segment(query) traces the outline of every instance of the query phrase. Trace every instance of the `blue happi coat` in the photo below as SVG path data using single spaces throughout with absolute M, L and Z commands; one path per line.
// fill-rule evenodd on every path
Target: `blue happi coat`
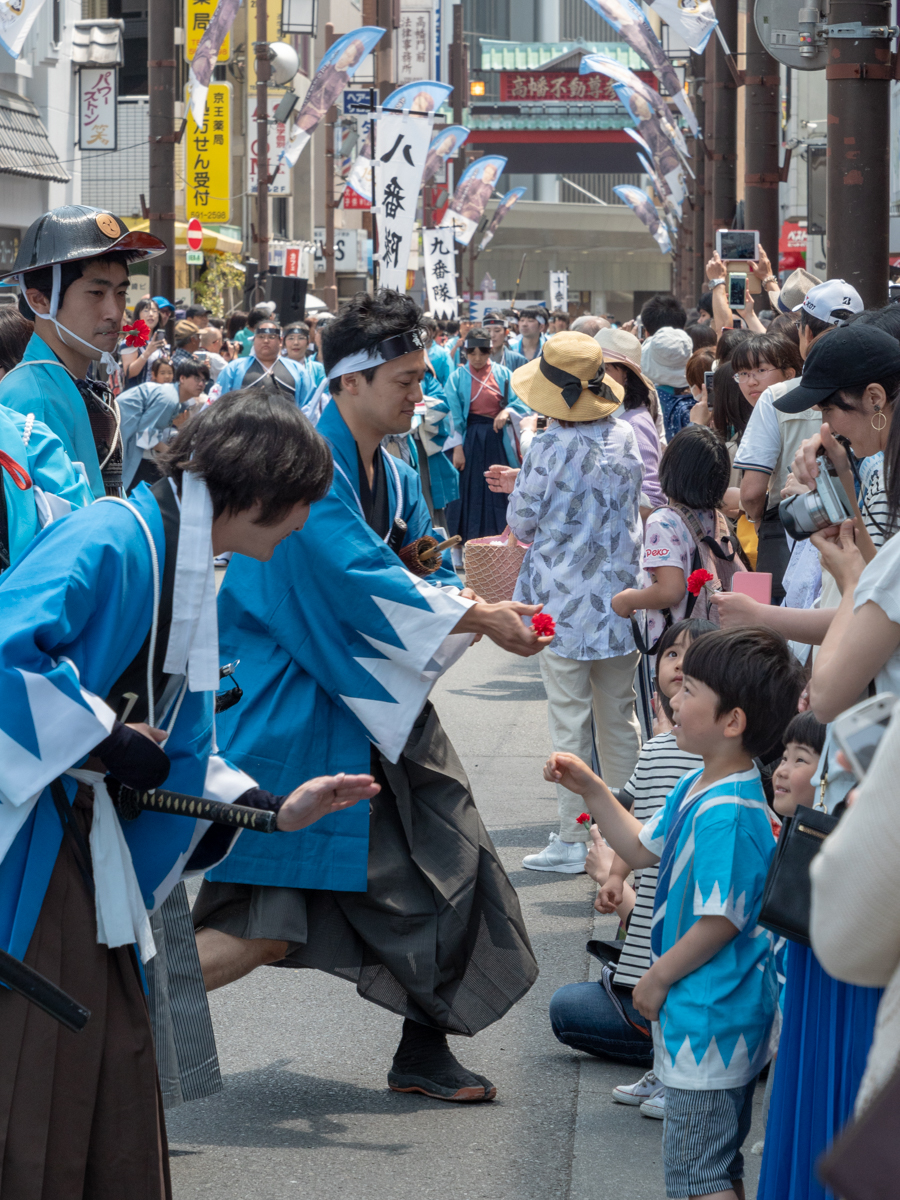
M 8 519 L 10 561 L 14 563 L 43 526 L 74 508 L 87 506 L 94 497 L 83 476 L 75 470 L 60 441 L 42 422 L 29 420 L 20 414 L 0 406 L 0 450 L 14 460 L 27 474 L 31 481 L 31 487 L 19 487 L 10 470 L 0 469 Z
M 80 764 L 109 733 L 114 715 L 103 699 L 138 653 L 151 627 L 153 564 L 146 537 L 133 513 L 117 502 L 102 501 L 76 511 L 42 531 L 0 581 L 0 946 L 21 959 L 27 950 L 61 843 L 62 828 L 47 785 L 69 768 Z M 214 738 L 212 692 L 187 692 L 165 750 L 172 763 L 167 788 L 232 802 L 255 782 L 212 753 Z M 123 827 L 147 909 L 157 908 L 178 881 L 208 822 L 146 811 Z M 155 546 L 161 579 L 165 550 L 163 524 L 157 501 L 144 484 L 130 498 L 148 525 Z M 62 777 L 70 802 L 77 788 L 74 779 Z
M 87 409 L 71 375 L 45 341 L 35 332 L 29 340 L 22 362 L 0 379 L 0 404 L 25 416 L 31 413 L 59 438 L 70 461 L 82 464 L 93 495 L 98 498 L 106 494 Z
M 245 694 L 239 705 L 218 718 L 219 741 L 229 758 L 257 778 L 260 786 L 282 795 L 310 777 L 339 771 L 368 772 L 371 742 L 395 763 L 434 682 L 471 641 L 469 635 L 450 635 L 469 603 L 459 597 L 460 580 L 447 565 L 426 580 L 411 575 L 364 519 L 360 506 L 357 446 L 334 401 L 323 412 L 317 428 L 331 444 L 335 461 L 334 482 L 326 499 L 314 505 L 305 528 L 282 543 L 268 564 L 234 555 L 219 595 L 219 630 L 222 661 L 242 660 L 235 673 Z M 273 838 L 245 832 L 227 860 L 208 875 L 214 881 L 358 891 L 366 891 L 369 813 L 367 803 L 327 816 L 305 830 Z M 385 464 L 391 517 L 398 511 L 408 526 L 407 542 L 432 531 L 417 474 L 409 465 L 393 459 L 402 486 L 398 497 L 391 462 Z

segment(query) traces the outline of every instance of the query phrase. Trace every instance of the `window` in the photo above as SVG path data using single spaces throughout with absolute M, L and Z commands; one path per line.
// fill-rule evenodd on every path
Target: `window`
M 286 239 L 289 237 L 288 225 L 289 215 L 288 197 L 274 197 L 272 203 L 272 231 L 274 236 Z

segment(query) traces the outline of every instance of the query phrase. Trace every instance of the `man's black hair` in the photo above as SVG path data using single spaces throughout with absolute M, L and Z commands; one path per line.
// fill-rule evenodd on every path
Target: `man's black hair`
M 210 375 L 208 365 L 189 358 L 180 360 L 174 367 L 174 382 L 177 383 L 181 378 L 200 377 L 209 379 Z
M 254 308 L 248 315 L 246 319 L 246 329 L 254 330 L 259 323 L 264 319 L 272 319 L 277 321 L 277 318 L 273 318 L 268 308 Z
M 807 329 L 812 337 L 818 337 L 823 333 L 836 327 L 835 322 L 827 322 L 816 317 L 801 308 L 799 318 L 799 327 Z M 830 313 L 836 320 L 849 321 L 854 315 L 850 309 L 835 309 Z
M 358 292 L 341 308 L 337 316 L 326 323 L 322 333 L 322 359 L 326 375 L 344 357 L 362 352 L 373 353 L 385 339 L 421 327 L 422 309 L 408 296 L 389 289 L 382 289 L 371 296 L 364 292 Z M 341 392 L 341 377 L 330 380 L 332 396 Z M 377 367 L 360 372 L 367 381 L 371 383 Z
M 212 316 L 209 316 L 208 320 L 209 322 L 209 326 L 218 330 L 224 331 L 225 325 L 224 319 Z
M 520 310 L 517 319 L 519 322 L 523 318 L 530 318 L 544 322 L 545 328 L 548 322 L 548 313 L 543 309 L 539 307 L 531 307 Z
M 33 323 L 24 317 L 11 305 L 2 305 L 0 309 L 0 368 L 5 373 L 13 369 L 21 360 L 24 355 L 28 342 L 34 330 Z
M 794 713 L 805 682 L 805 671 L 780 634 L 762 627 L 743 626 L 704 634 L 695 640 L 688 649 L 683 662 L 683 673 L 710 688 L 717 696 L 717 719 L 735 708 L 742 709 L 747 720 L 742 740 L 744 750 L 753 757 L 762 756 L 780 741 L 787 725 Z
M 671 327 L 684 330 L 687 322 L 686 310 L 679 300 L 671 293 L 658 293 L 647 300 L 642 307 L 640 317 L 642 323 L 647 334 L 653 336 L 660 328 Z
M 717 339 L 714 327 L 711 323 L 701 324 L 696 323 L 687 326 L 685 330 L 691 338 L 693 349 L 694 351 L 709 346 L 715 346 Z
M 668 444 L 661 458 L 659 470 L 660 488 L 670 500 L 695 510 L 718 508 L 730 483 L 731 465 L 727 447 L 721 437 L 706 426 L 692 424 L 681 430 Z
M 717 627 L 713 622 L 702 618 L 688 618 L 674 623 L 664 630 L 654 650 L 657 665 L 656 670 L 657 674 L 662 655 L 684 634 L 688 635 L 689 644 L 704 633 L 716 631 Z M 657 687 L 657 694 L 662 707 L 670 722 L 674 719 L 669 698 Z
M 259 386 L 228 393 L 193 416 L 172 440 L 157 451 L 156 460 L 161 471 L 172 478 L 180 490 L 183 472 L 188 469 L 204 478 L 212 499 L 214 518 L 226 512 L 237 514 L 261 502 L 259 525 L 272 525 L 283 519 L 296 504 L 317 502 L 327 494 L 332 478 L 332 457 L 327 444 L 293 402 Z
M 697 308 L 707 313 L 712 317 L 713 316 L 712 299 L 712 291 L 708 291 L 700 295 L 697 305 Z
M 900 306 L 896 302 L 892 302 L 879 309 L 862 311 L 854 316 L 851 323 L 871 326 L 882 330 L 900 341 Z
M 140 257 L 139 252 L 115 251 L 108 254 L 62 264 L 60 275 L 60 291 L 58 307 L 63 308 L 65 294 L 69 287 L 84 275 L 86 269 L 97 261 L 123 266 L 127 275 L 130 264 Z M 24 277 L 26 288 L 35 288 L 49 300 L 52 296 L 53 284 L 53 267 L 49 266 L 25 272 Z M 24 292 L 20 292 L 18 303 L 19 311 L 26 319 L 33 320 L 36 316 L 26 301 Z
M 827 731 L 827 727 L 816 719 L 812 711 L 795 714 L 789 723 L 781 739 L 786 746 L 790 741 L 808 747 L 816 753 L 821 755 L 824 745 Z

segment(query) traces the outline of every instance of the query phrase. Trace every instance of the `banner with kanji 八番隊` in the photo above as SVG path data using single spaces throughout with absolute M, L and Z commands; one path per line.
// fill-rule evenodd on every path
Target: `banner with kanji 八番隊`
M 405 292 L 407 267 L 411 251 L 419 193 L 432 130 L 432 115 L 413 112 L 383 112 L 375 119 L 373 212 L 377 219 L 378 241 L 379 286 Z
M 457 287 L 454 236 L 452 228 L 425 229 L 422 234 L 425 265 L 426 286 L 430 313 L 437 319 L 451 319 L 457 316 Z

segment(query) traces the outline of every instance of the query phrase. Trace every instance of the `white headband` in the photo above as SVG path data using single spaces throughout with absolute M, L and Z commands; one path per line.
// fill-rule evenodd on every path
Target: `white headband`
M 61 288 L 61 264 L 57 263 L 52 265 L 52 288 L 49 314 L 41 314 L 32 309 L 35 318 L 52 321 L 61 340 L 64 344 L 72 346 L 66 340 L 65 334 L 91 351 L 91 357 L 93 358 L 97 348 L 60 324 L 56 319 L 59 305 Z M 119 364 L 111 353 L 103 350 L 100 360 L 106 368 L 109 376 L 115 374 L 119 368 Z M 25 276 L 21 272 L 17 277 L 22 294 L 27 303 Z
M 349 373 L 370 369 L 384 364 L 387 360 L 377 351 L 373 353 L 364 350 L 341 358 L 329 372 L 326 377 L 330 380 Z

